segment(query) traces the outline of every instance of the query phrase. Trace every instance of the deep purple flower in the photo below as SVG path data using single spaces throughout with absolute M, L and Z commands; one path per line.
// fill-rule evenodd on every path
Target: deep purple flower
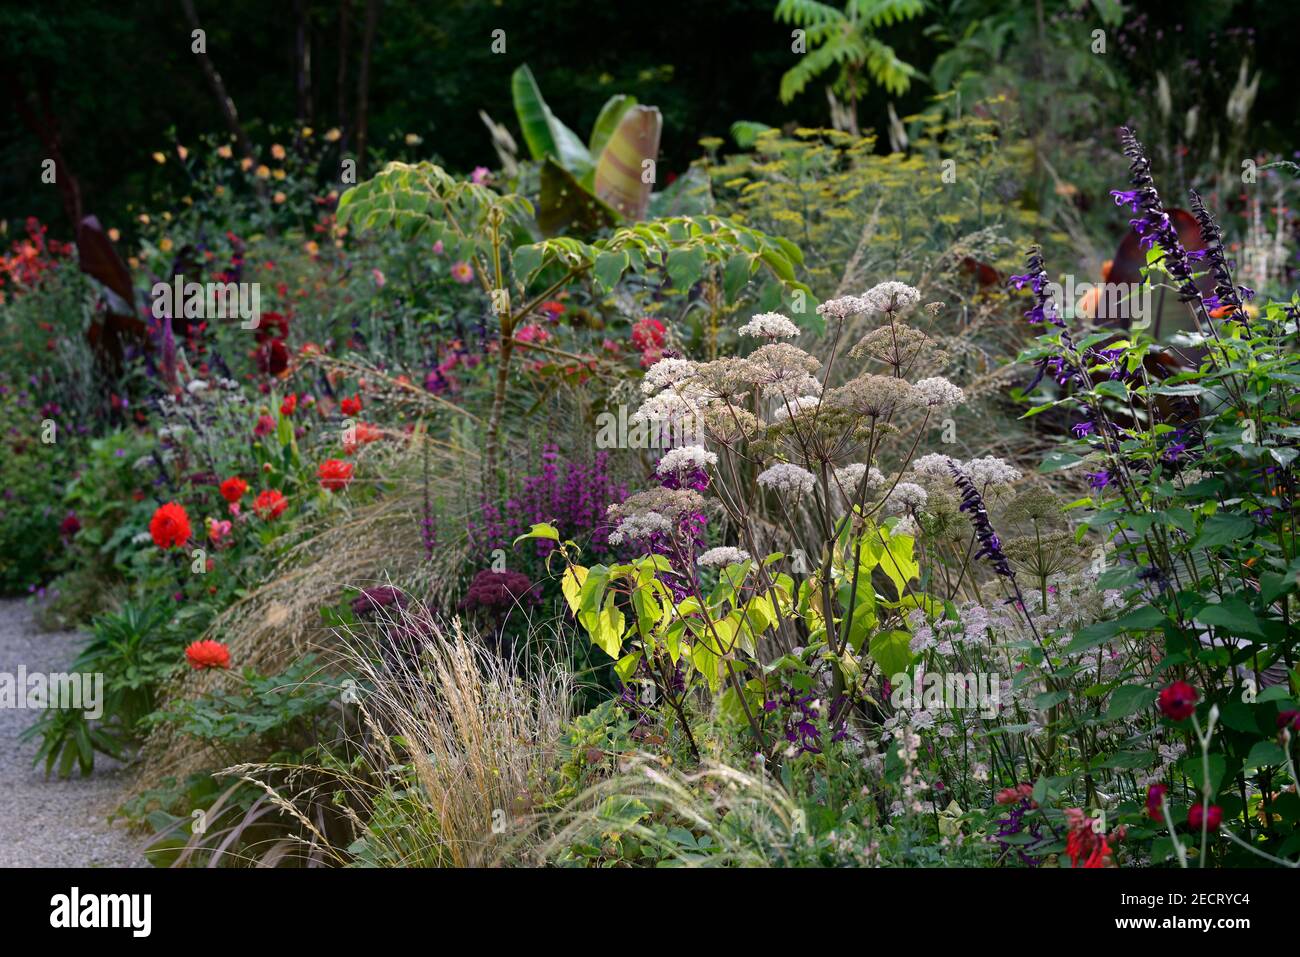
M 1085 473 L 1089 479 L 1090 487 L 1096 490 L 1101 490 L 1107 487 L 1112 480 L 1111 473 L 1107 470 L 1101 470 L 1094 473 Z
M 974 556 L 975 559 L 988 558 L 997 575 L 1014 579 L 1014 574 L 1002 549 L 1002 543 L 992 527 L 983 499 L 973 481 L 961 470 L 951 464 L 949 467 L 954 477 L 954 483 L 962 494 L 962 502 L 958 510 L 967 512 L 981 546 Z
M 1094 425 L 1092 421 L 1086 420 L 1076 424 L 1072 428 L 1072 432 L 1079 438 L 1083 438 L 1092 433 L 1094 429 Z

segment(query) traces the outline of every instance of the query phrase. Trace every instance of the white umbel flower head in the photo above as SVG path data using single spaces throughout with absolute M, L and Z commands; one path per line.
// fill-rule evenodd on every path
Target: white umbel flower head
M 860 300 L 863 311 L 873 314 L 887 314 L 896 319 L 908 314 L 916 308 L 921 298 L 919 291 L 904 283 L 896 281 L 887 281 L 877 285 L 862 296 Z
M 1008 485 L 1022 478 L 1022 473 L 1002 459 L 994 456 L 987 456 L 970 460 L 963 468 L 977 487 L 981 488 L 992 485 Z
M 890 493 L 886 502 L 886 510 L 894 514 L 913 511 L 924 506 L 928 499 L 928 493 L 918 484 L 907 482 L 899 482 Z
M 807 395 L 787 400 L 775 410 L 771 417 L 772 423 L 778 423 L 799 415 L 806 411 L 816 409 L 820 403 L 820 397 L 815 395 Z
M 765 338 L 772 340 L 797 337 L 800 333 L 798 327 L 787 317 L 778 313 L 763 313 L 754 316 L 738 330 L 738 335 Z
M 837 483 L 846 493 L 853 494 L 862 480 L 864 474 L 867 474 L 866 491 L 869 493 L 882 487 L 885 482 L 885 476 L 876 467 L 871 467 L 868 473 L 866 464 L 860 463 L 854 463 L 835 469 L 834 474 Z
M 846 319 L 863 311 L 865 307 L 861 298 L 854 296 L 846 296 L 825 301 L 817 307 L 817 313 L 829 323 L 833 321 L 842 322 Z
M 930 453 L 914 459 L 911 464 L 911 470 L 917 474 L 938 478 L 950 479 L 952 476 L 951 467 L 961 468 L 961 461 L 942 453 Z
M 646 370 L 641 385 L 642 392 L 647 395 L 652 395 L 668 387 L 676 385 L 693 375 L 697 368 L 697 363 L 691 360 L 678 358 L 663 358 Z
M 656 473 L 661 476 L 690 471 L 716 465 L 718 460 L 717 454 L 706 450 L 702 445 L 691 445 L 669 450 L 663 455 L 656 467 Z
M 946 410 L 961 404 L 965 401 L 964 391 L 942 376 L 936 376 L 917 381 L 914 386 L 922 395 L 925 403 L 930 409 Z
M 709 549 L 698 557 L 697 564 L 703 567 L 720 568 L 748 561 L 751 555 L 745 550 L 728 546 L 722 546 Z
M 815 476 L 810 472 L 792 463 L 777 463 L 758 475 L 757 481 L 761 486 L 796 495 L 802 493 L 811 492 L 815 483 Z
M 674 523 L 664 515 L 653 512 L 643 512 L 625 517 L 615 530 L 609 534 L 608 540 L 611 544 L 618 545 L 624 542 L 640 542 L 648 539 L 655 533 L 671 534 L 674 530 Z

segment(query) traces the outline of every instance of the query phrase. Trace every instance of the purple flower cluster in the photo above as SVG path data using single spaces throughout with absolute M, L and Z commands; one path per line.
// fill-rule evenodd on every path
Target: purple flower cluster
M 955 484 L 963 497 L 959 509 L 968 513 L 981 547 L 974 555 L 974 559 L 988 558 L 997 575 L 1009 578 L 1015 578 L 1013 572 L 1003 551 L 1001 543 L 991 524 L 982 496 L 969 476 L 955 466 L 949 465 Z
M 765 700 L 763 710 L 768 713 L 784 711 L 784 735 L 787 741 L 798 749 L 799 753 L 821 754 L 821 732 L 816 722 L 822 718 L 820 708 L 815 706 L 818 700 L 814 695 L 801 693 L 785 685 L 775 699 Z M 847 737 L 847 733 L 848 697 L 842 694 L 833 701 L 830 711 L 831 741 L 840 741 Z
M 605 517 L 607 506 L 623 501 L 627 494 L 626 485 L 615 481 L 610 472 L 607 452 L 598 452 L 591 463 L 561 462 L 557 447 L 547 444 L 543 447 L 541 471 L 524 478 L 518 494 L 506 501 L 502 509 L 488 499 L 482 502 L 478 520 L 470 519 L 468 529 L 470 541 L 477 551 L 484 554 L 498 548 L 508 549 L 515 538 L 536 523 L 553 523 L 563 538 L 579 540 L 585 537 L 584 548 L 598 555 L 611 552 L 608 537 L 611 528 Z M 540 540 L 535 543 L 539 557 L 546 557 L 556 546 L 552 541 Z
M 1215 282 L 1213 295 L 1203 297 L 1206 310 L 1213 310 L 1228 306 L 1233 307 L 1234 312 L 1242 307 L 1244 301 L 1254 297 L 1254 291 L 1245 286 L 1234 286 L 1229 263 L 1224 250 L 1222 232 L 1197 191 L 1191 190 L 1191 206 L 1200 230 L 1203 247 L 1197 254 L 1189 254 L 1208 263 Z
M 679 521 L 679 531 L 691 544 L 686 560 L 687 567 L 674 567 L 673 573 L 662 573 L 658 576 L 670 590 L 679 602 L 691 592 L 686 582 L 696 580 L 697 569 L 694 564 L 694 555 L 703 550 L 706 544 L 707 516 L 699 511 L 683 516 Z M 690 489 L 703 494 L 709 484 L 707 473 L 702 469 L 694 469 L 679 476 L 673 472 L 660 479 L 662 487 L 672 489 Z M 666 536 L 656 532 L 650 539 L 650 553 L 665 555 L 672 561 L 675 556 L 675 549 Z
M 997 831 L 988 839 L 999 844 L 1004 853 L 1009 849 L 1014 849 L 1022 864 L 1033 868 L 1041 864 L 1041 860 L 1027 853 L 1025 849 L 1028 845 L 1019 842 L 1013 843 L 1005 839 L 1027 832 L 1033 840 L 1031 843 L 1036 844 L 1043 840 L 1040 823 L 1032 823 L 1027 828 L 1024 818 L 1035 807 L 1030 797 L 1025 797 L 1010 808 L 1008 815 L 995 821 Z

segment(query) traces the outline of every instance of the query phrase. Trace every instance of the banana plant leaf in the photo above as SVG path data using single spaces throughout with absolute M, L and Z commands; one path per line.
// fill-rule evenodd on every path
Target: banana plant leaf
M 643 176 L 643 164 L 646 160 L 657 161 L 662 125 L 662 116 L 657 108 L 637 105 L 626 110 L 601 153 L 596 167 L 594 189 L 597 196 L 624 217 L 633 220 L 643 219 L 648 208 L 653 182 L 647 182 Z
M 591 157 L 600 157 L 604 149 L 626 112 L 637 104 L 636 98 L 628 94 L 617 94 L 609 98 L 602 108 L 591 131 L 589 142 L 589 149 Z
M 589 235 L 619 222 L 620 216 L 605 203 L 582 186 L 578 180 L 551 157 L 546 157 L 540 170 L 540 196 L 536 214 L 537 225 L 545 236 L 550 237 L 565 232 Z
M 557 164 L 576 178 L 581 179 L 589 174 L 594 165 L 591 153 L 574 132 L 559 120 L 552 112 L 542 96 L 540 89 L 529 67 L 525 64 L 515 70 L 511 80 L 513 102 L 525 141 L 533 159 L 540 161 L 552 156 Z

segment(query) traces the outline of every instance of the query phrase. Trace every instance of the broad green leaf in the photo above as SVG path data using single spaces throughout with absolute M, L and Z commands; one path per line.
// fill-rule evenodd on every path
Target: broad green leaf
M 516 69 L 512 77 L 512 95 L 517 116 L 526 143 L 533 158 L 540 161 L 550 156 L 564 169 L 579 180 L 594 167 L 592 155 L 577 136 L 554 115 L 544 100 L 539 87 L 529 67 L 525 64 Z

